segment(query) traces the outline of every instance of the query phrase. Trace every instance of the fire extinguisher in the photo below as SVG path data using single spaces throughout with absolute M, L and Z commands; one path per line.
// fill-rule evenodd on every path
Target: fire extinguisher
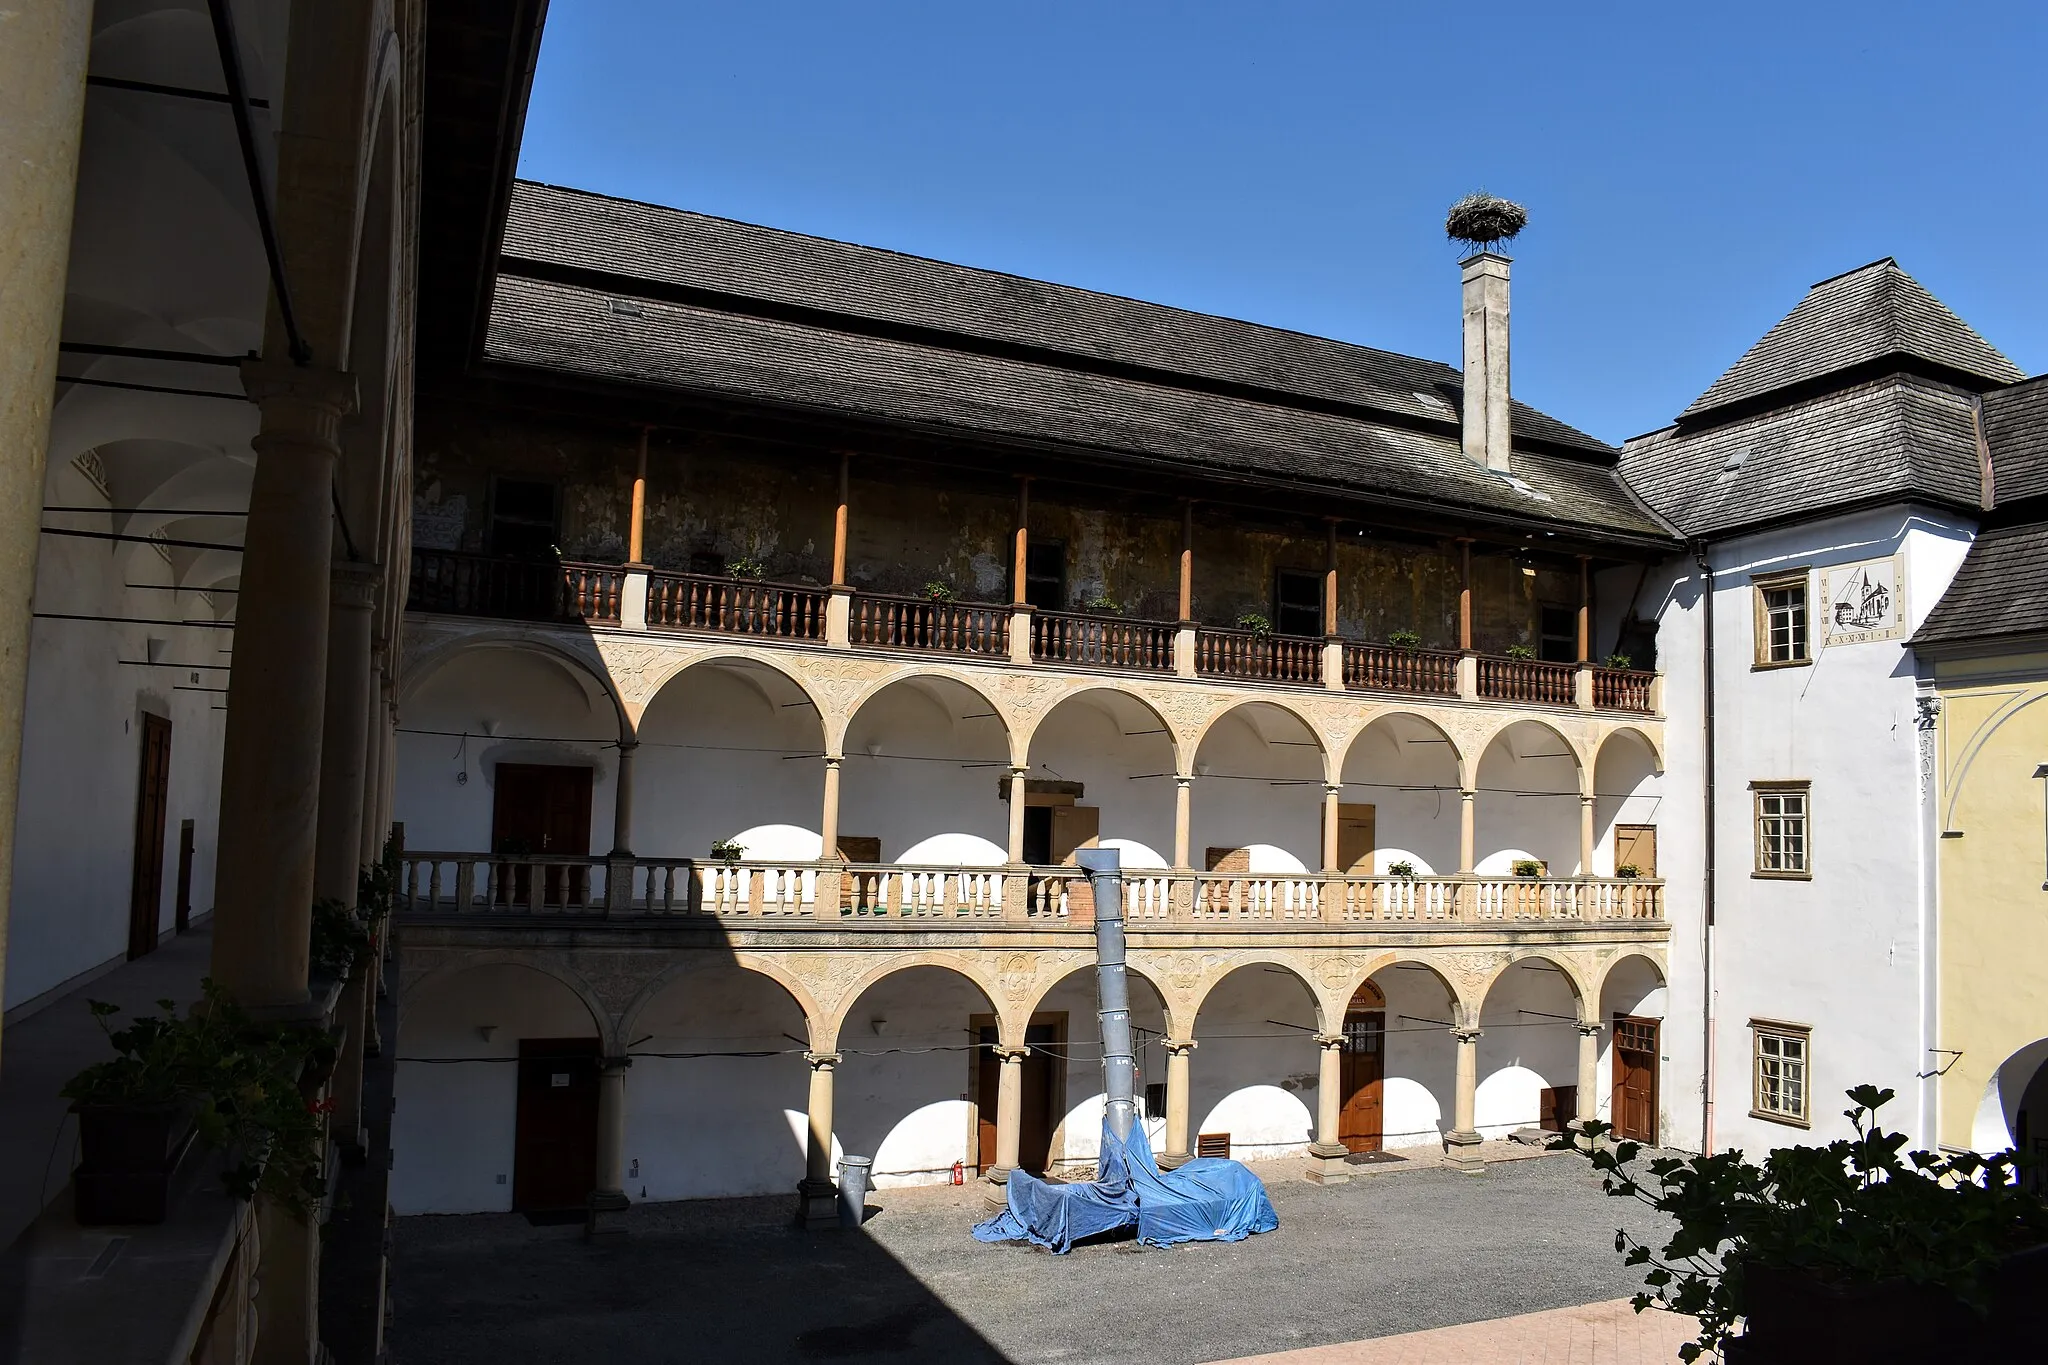
M 951 1184 L 957 1186 L 964 1185 L 965 1177 L 964 1162 L 956 1160 L 951 1169 Z

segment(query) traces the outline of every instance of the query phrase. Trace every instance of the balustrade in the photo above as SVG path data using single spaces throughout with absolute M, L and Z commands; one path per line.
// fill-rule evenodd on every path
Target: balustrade
M 1457 668 L 1459 656 L 1456 652 L 1383 645 L 1346 642 L 1343 651 L 1343 682 L 1347 689 L 1384 691 L 1426 695 L 1455 696 L 1457 692 Z
M 1275 635 L 1244 630 L 1202 627 L 1196 632 L 1196 672 L 1202 676 L 1314 686 L 1322 683 L 1323 642 L 1319 638 Z
M 1478 659 L 1478 693 L 1483 698 L 1516 702 L 1569 707 L 1576 704 L 1576 665 L 1482 655 Z
M 1594 705 L 1598 708 L 1620 710 L 1645 714 L 1651 713 L 1653 684 L 1656 676 L 1654 672 L 1597 667 L 1592 672 Z
M 1042 610 L 1031 617 L 1032 659 L 1079 665 L 1167 673 L 1173 671 L 1176 628 L 1173 624 Z
M 512 559 L 416 548 L 411 552 L 408 609 L 537 621 L 584 619 L 614 624 L 620 620 L 625 571 L 617 566 Z
M 859 646 L 898 648 L 983 656 L 1005 657 L 1009 648 L 1010 608 L 979 604 L 969 604 L 862 593 L 853 596 L 850 643 Z
M 713 631 L 726 634 L 782 639 L 814 640 L 824 638 L 826 591 L 819 588 L 726 577 L 662 572 L 649 574 L 646 619 L 651 628 Z

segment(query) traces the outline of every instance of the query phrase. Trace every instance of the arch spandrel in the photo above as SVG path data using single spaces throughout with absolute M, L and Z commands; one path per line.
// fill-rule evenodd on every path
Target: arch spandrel
M 629 710 L 620 693 L 613 688 L 611 669 L 595 647 L 583 641 L 572 641 L 544 632 L 507 627 L 448 633 L 415 631 L 409 622 L 404 641 L 405 658 L 399 702 L 412 698 L 441 669 L 463 655 L 494 650 L 531 653 L 567 668 L 581 685 L 587 683 L 611 706 L 620 738 L 631 738 L 636 732 L 637 713 Z
M 893 974 L 916 967 L 935 967 L 958 975 L 979 990 L 993 1013 L 1003 1018 L 1003 997 L 985 959 L 989 954 L 954 950 L 892 952 L 878 959 L 865 955 L 815 953 L 787 955 L 784 965 L 806 984 L 817 1006 L 811 1043 L 813 1050 L 828 1052 L 837 1049 L 847 1011 L 871 987 Z
M 553 980 L 567 988 L 587 1008 L 604 1055 L 617 1055 L 623 1051 L 617 1019 L 590 981 L 564 955 L 521 948 L 485 949 L 458 949 L 410 948 L 403 954 L 399 986 L 399 1009 L 417 1000 L 427 988 L 473 969 L 502 965 L 525 969 Z
M 821 1013 L 806 984 L 779 960 L 781 955 L 742 951 L 729 953 L 680 953 L 641 987 L 621 1012 L 620 1036 L 629 1040 L 637 1035 L 640 1019 L 652 1002 L 673 986 L 691 976 L 729 966 L 762 977 L 780 987 L 804 1014 L 809 1031 L 815 1040 Z
M 1057 710 L 1069 703 L 1083 700 L 1091 694 L 1108 694 L 1123 697 L 1141 708 L 1163 727 L 1176 772 L 1187 771 L 1193 752 L 1184 748 L 1180 727 L 1160 704 L 1159 698 L 1144 690 L 1111 679 L 1074 681 L 1057 695 L 1041 699 L 1021 722 L 1015 745 L 1021 756 L 1015 761 L 1029 765 L 1038 732 Z
M 1470 996 L 1472 1017 L 1476 1019 L 1484 1009 L 1488 996 L 1505 975 L 1518 964 L 1536 962 L 1555 968 L 1564 975 L 1575 999 L 1582 1022 L 1598 1022 L 1599 995 L 1585 964 L 1577 955 L 1545 949 L 1524 949 L 1507 951 L 1499 964 L 1484 975 L 1483 982 Z

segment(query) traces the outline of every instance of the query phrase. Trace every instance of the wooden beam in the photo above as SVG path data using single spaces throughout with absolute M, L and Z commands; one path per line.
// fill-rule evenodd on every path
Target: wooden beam
M 627 559 L 629 563 L 638 564 L 643 562 L 646 491 L 648 470 L 648 450 L 651 427 L 641 426 L 639 434 L 636 471 L 632 485 Z
M 1577 657 L 1579 662 L 1584 663 L 1590 661 L 1590 558 L 1581 554 L 1578 558 L 1579 566 L 1579 600 L 1577 614 Z
M 833 543 L 831 585 L 837 587 L 845 587 L 849 514 L 850 455 L 846 452 L 840 452 Z M 834 856 L 832 850 L 828 848 L 825 856 Z
M 1013 603 L 1018 606 L 1027 605 L 1027 581 L 1029 526 L 1029 500 L 1031 476 L 1023 475 L 1018 477 L 1018 499 L 1014 545 L 1013 570 Z
M 1459 650 L 1469 653 L 1473 647 L 1473 627 L 1471 568 L 1471 538 L 1461 537 L 1458 542 L 1460 548 L 1459 571 Z
M 1193 500 L 1183 500 L 1183 531 L 1179 567 L 1179 621 L 1186 622 L 1192 620 L 1193 602 L 1192 579 L 1193 565 Z
M 1326 556 L 1323 612 L 1325 636 L 1335 636 L 1338 632 L 1338 591 L 1337 520 L 1330 517 L 1327 521 Z

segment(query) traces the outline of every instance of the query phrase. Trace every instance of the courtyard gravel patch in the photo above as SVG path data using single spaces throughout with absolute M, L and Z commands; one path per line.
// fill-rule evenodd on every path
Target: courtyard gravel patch
M 1666 1229 L 1640 1204 L 1606 1198 L 1584 1160 L 1561 1154 L 1499 1164 L 1477 1178 L 1437 1168 L 1377 1171 L 1335 1188 L 1308 1184 L 1294 1163 L 1261 1165 L 1281 1228 L 1245 1242 L 1149 1250 L 1127 1240 L 1083 1247 L 1060 1258 L 1027 1247 L 977 1244 L 966 1230 L 986 1212 L 975 1187 L 879 1191 L 863 1229 L 804 1233 L 789 1222 L 795 1197 L 639 1205 L 624 1216 L 627 1234 L 586 1243 L 577 1227 L 534 1227 L 518 1214 L 404 1218 L 395 1223 L 392 1350 L 395 1365 L 523 1365 L 524 1361 L 637 1365 L 681 1361 L 815 1362 L 1079 1362 L 1139 1360 L 1178 1365 L 1379 1336 L 1613 1299 L 1640 1289 L 1640 1271 L 1623 1267 L 1612 1246 L 1617 1225 L 1660 1242 Z

